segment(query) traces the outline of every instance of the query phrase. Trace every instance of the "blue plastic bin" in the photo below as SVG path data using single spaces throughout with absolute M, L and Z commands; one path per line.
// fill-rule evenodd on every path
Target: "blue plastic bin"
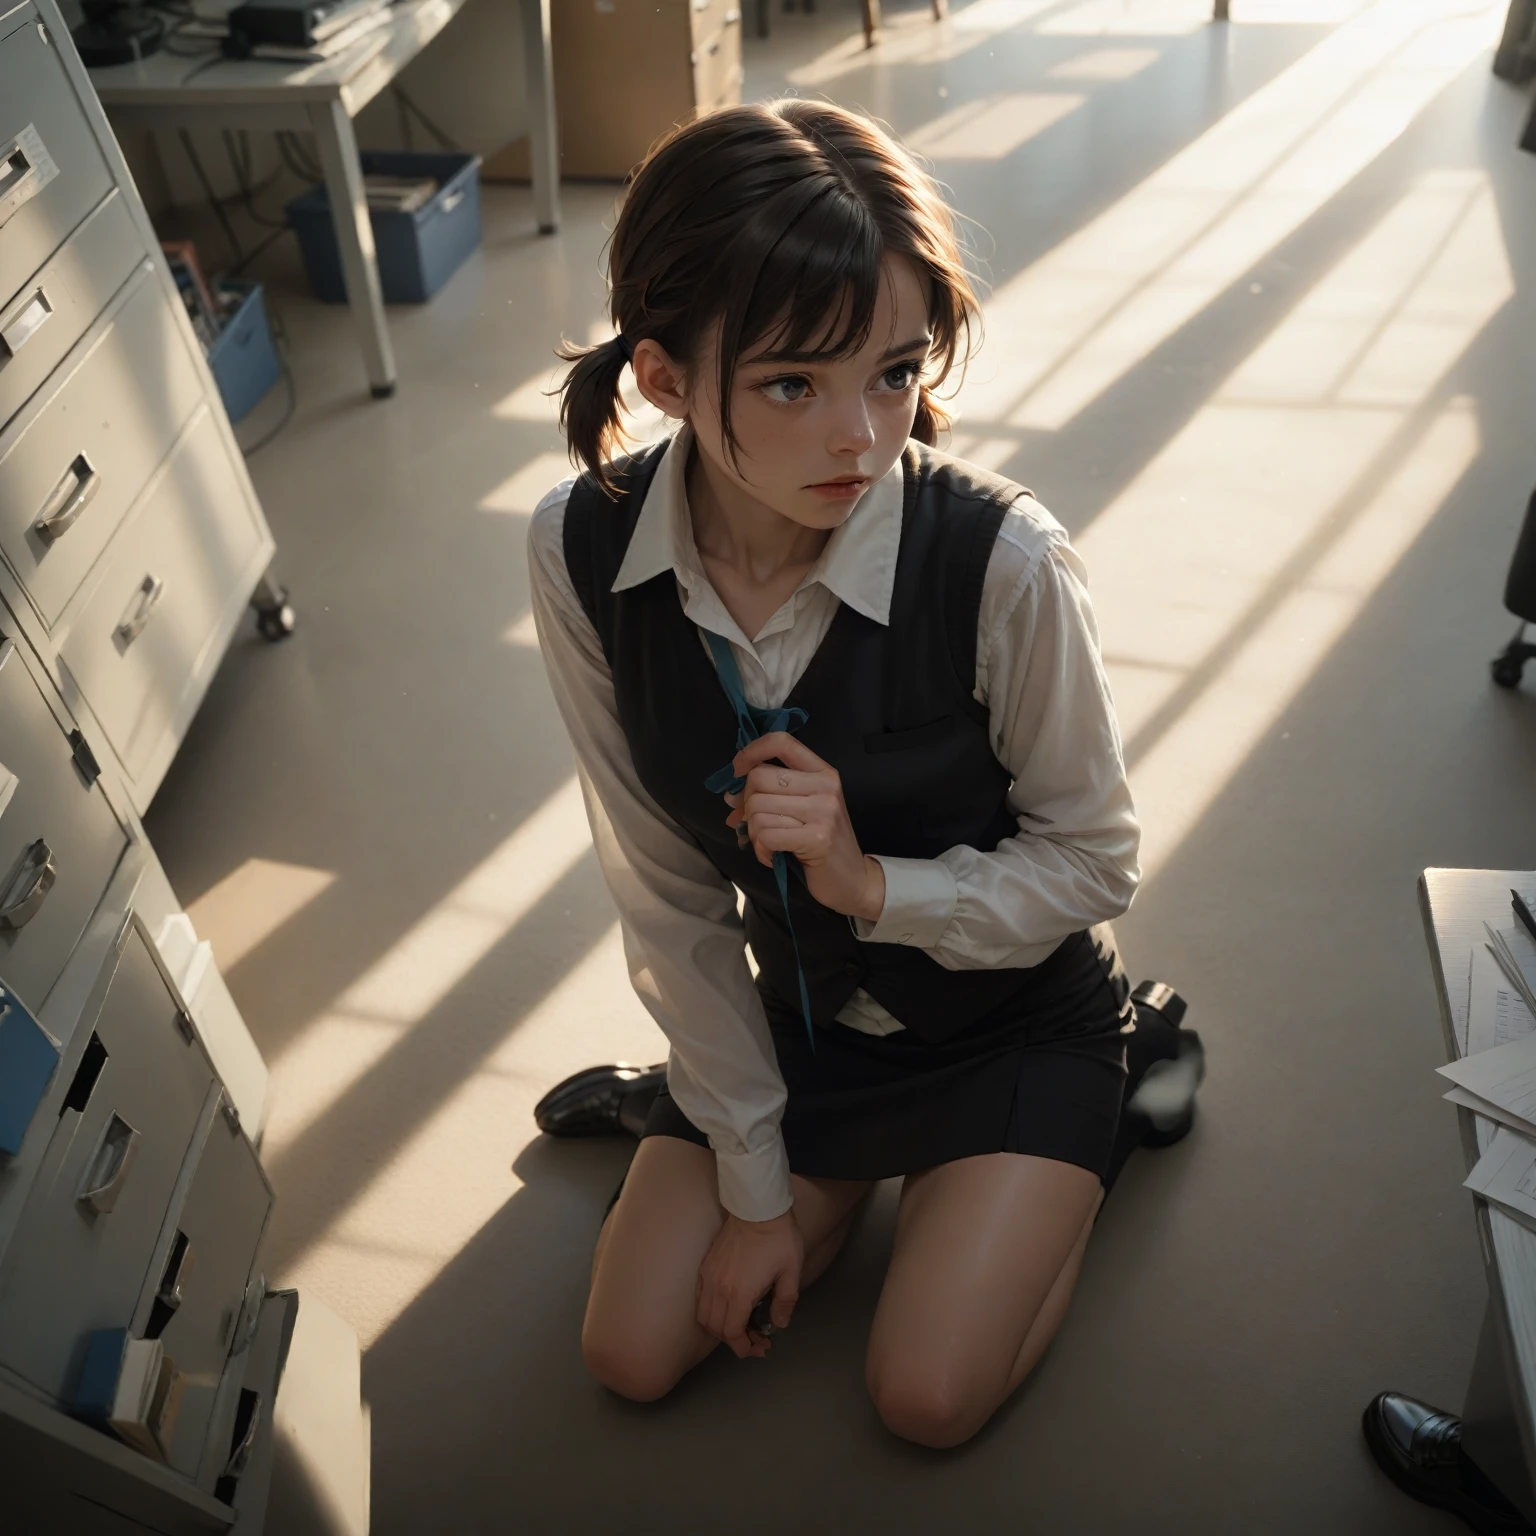
M 481 221 L 478 156 L 443 153 L 365 152 L 360 156 L 364 174 L 437 179 L 439 190 L 424 206 L 412 212 L 370 210 L 383 298 L 388 303 L 422 303 L 434 295 L 481 242 Z M 286 205 L 288 221 L 298 237 L 312 289 L 321 301 L 339 303 L 346 300 L 346 289 L 325 187 L 315 187 Z
M 231 422 L 240 421 L 266 394 L 281 377 L 281 366 L 270 329 L 261 284 L 227 283 L 220 286 L 247 289 L 246 296 L 211 346 L 207 358 Z

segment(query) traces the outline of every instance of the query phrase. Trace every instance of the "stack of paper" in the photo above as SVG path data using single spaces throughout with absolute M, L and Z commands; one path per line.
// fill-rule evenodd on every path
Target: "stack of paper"
M 1444 1097 L 1475 1112 L 1477 1140 L 1482 1156 L 1465 1182 L 1468 1188 L 1536 1231 L 1536 941 L 1521 925 L 1500 931 L 1488 926 L 1488 943 L 1475 951 L 1471 960 L 1469 1004 L 1462 1059 L 1438 1070 L 1455 1085 Z

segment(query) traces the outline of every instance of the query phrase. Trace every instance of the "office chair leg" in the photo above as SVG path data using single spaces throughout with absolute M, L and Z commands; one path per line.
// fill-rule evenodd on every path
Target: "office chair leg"
M 1525 640 L 1526 625 L 1522 623 L 1516 634 L 1504 651 L 1491 662 L 1490 668 L 1493 681 L 1500 687 L 1514 689 L 1520 685 L 1525 663 L 1536 658 L 1536 644 Z

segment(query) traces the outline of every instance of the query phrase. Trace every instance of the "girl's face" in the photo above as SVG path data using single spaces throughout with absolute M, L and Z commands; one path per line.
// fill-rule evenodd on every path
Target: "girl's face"
M 833 360 L 805 361 L 769 352 L 766 343 L 749 349 L 736 369 L 730 410 L 737 451 L 733 457 L 721 431 L 718 395 L 718 356 L 713 339 L 686 379 L 653 341 L 636 347 L 636 376 L 643 393 L 669 415 L 685 417 L 693 428 L 711 485 L 727 504 L 740 494 L 809 529 L 831 530 L 846 520 L 860 495 L 894 465 L 909 437 L 918 401 L 918 384 L 931 344 L 926 291 L 914 268 L 904 259 L 889 257 L 868 337 L 857 353 Z M 665 371 L 672 389 L 660 388 Z

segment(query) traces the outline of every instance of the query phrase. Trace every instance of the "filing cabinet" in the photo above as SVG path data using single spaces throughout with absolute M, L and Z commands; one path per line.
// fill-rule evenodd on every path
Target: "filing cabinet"
M 92 1497 L 151 1530 L 227 1529 L 232 1526 L 256 1399 L 272 1411 L 278 1380 L 253 1378 L 249 1347 L 268 1299 L 258 1266 L 273 1197 L 258 1156 L 136 904 L 150 858 L 138 821 L 115 805 L 72 719 L 0 601 L 0 857 L 15 849 L 24 872 L 30 848 L 45 842 L 51 878 L 37 881 L 0 950 L 0 979 L 57 1046 L 58 1065 L 34 1102 L 17 1152 L 0 1155 L 0 1488 L 6 1518 L 18 1497 L 58 1511 L 69 1489 L 107 1481 Z M 72 1416 L 88 1344 L 99 1330 L 121 1330 L 138 1339 L 160 1339 L 178 1406 L 165 1428 L 162 1460 L 132 1449 Z M 36 1482 L 47 1462 L 25 1452 L 39 1433 L 55 1458 L 79 1440 L 59 1467 L 54 1504 Z M 74 1532 L 58 1512 L 26 1530 Z M 112 1466 L 138 1472 L 113 1493 Z
M 333 1438 L 366 1510 L 367 1424 L 358 1396 L 333 1391 L 357 1369 L 356 1339 L 318 1305 L 266 1287 L 261 1246 L 274 1201 L 255 1143 L 265 1106 L 265 1068 L 212 965 L 188 998 L 156 943 L 186 924 L 140 822 L 274 549 L 218 395 L 148 221 L 53 0 L 0 1 L 0 1081 L 9 1089 L 0 1159 L 0 1530 L 28 1536 L 215 1532 L 303 1536 L 344 1527 L 267 1505 L 280 1469 L 294 1486 L 339 1459 L 314 1444 Z M 310 1401 L 317 1376 L 333 1383 L 325 1426 L 294 1439 Z M 133 1377 L 127 1362 L 153 1362 L 151 1374 Z
M 53 0 L 0 0 L 0 564 L 21 587 L 18 617 L 75 714 L 101 721 L 103 750 L 138 812 L 146 810 L 269 563 L 274 544 L 210 373 L 136 191 Z

